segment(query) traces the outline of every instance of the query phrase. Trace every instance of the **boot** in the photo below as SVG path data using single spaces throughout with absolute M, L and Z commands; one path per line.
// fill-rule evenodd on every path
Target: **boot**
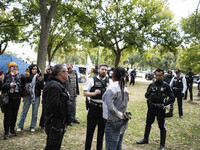
M 160 146 L 160 149 L 158 150 L 164 150 L 164 146 Z
M 170 111 L 167 113 L 165 115 L 166 118 L 171 117 L 173 117 L 173 110 L 171 108 Z
M 138 144 L 148 144 L 148 138 L 150 133 L 151 127 L 146 127 L 145 130 L 144 138 L 142 140 L 135 142 Z
M 148 144 L 148 139 L 144 139 L 146 138 L 142 139 L 141 140 L 136 142 L 138 144 Z
M 161 132 L 160 130 L 160 150 L 164 150 L 165 143 L 166 137 L 166 130 L 162 130 Z
M 14 129 L 10 129 L 10 132 L 11 136 L 17 136 L 17 135 Z
M 3 140 L 7 140 L 9 136 L 8 132 L 5 132 L 3 136 Z

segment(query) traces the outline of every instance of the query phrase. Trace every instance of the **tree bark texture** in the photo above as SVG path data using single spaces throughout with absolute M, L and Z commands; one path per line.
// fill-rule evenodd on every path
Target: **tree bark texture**
M 40 38 L 38 49 L 37 64 L 38 66 L 44 74 L 45 66 L 46 68 L 47 53 L 47 49 L 48 41 L 49 31 L 51 24 L 52 19 L 54 14 L 55 14 L 56 10 L 56 9 L 58 5 L 61 0 L 55 0 L 51 2 L 51 5 L 49 11 L 47 8 L 47 0 L 40 0 L 40 17 L 41 15 L 40 23 L 41 27 Z

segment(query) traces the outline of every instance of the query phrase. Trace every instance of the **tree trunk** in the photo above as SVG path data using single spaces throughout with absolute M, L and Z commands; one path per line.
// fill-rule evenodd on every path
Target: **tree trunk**
M 121 51 L 119 50 L 117 50 L 115 62 L 115 67 L 118 67 L 120 61 L 121 55 Z
M 46 59 L 47 49 L 49 30 L 48 28 L 44 28 L 44 26 L 41 30 L 40 36 L 40 40 L 38 50 L 37 63 L 38 67 L 43 71 L 41 72 L 44 72 L 46 65 Z
M 55 13 L 57 7 L 61 0 L 56 0 L 51 2 L 51 5 L 48 11 L 47 6 L 47 0 L 40 0 L 40 7 L 41 23 L 40 21 L 41 26 L 40 39 L 38 49 L 37 64 L 40 69 L 41 69 L 42 73 L 44 73 L 46 65 L 46 59 L 47 61 L 46 55 L 47 57 L 47 51 L 48 41 L 49 31 L 51 23 L 53 16 Z

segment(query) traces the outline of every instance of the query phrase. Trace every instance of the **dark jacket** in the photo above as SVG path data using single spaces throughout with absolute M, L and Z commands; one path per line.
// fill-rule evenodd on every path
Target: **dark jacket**
M 153 103 L 162 104 L 166 105 L 165 106 L 173 102 L 174 102 L 175 98 L 173 93 L 170 87 L 167 83 L 162 81 L 160 82 L 156 82 L 158 81 L 151 83 L 148 88 L 146 94 L 145 92 L 145 97 Z M 168 97 L 170 98 L 166 101 L 163 101 L 163 100 Z
M 195 74 L 192 72 L 188 72 L 185 77 L 186 79 L 187 84 L 193 84 L 193 79 Z
M 17 91 L 16 91 L 13 93 L 10 92 L 10 83 L 13 82 L 13 79 L 11 75 L 9 74 L 6 75 L 4 79 L 4 82 L 2 88 L 2 93 L 8 93 L 10 97 L 11 96 L 19 98 L 20 96 L 21 98 L 22 86 L 22 85 L 26 83 L 30 83 L 31 82 L 31 78 L 29 77 L 24 76 L 26 75 L 20 74 L 18 73 L 14 78 L 14 82 L 16 83 L 18 88 L 19 88 L 17 93 Z
M 37 79 L 36 80 L 35 93 L 36 96 L 39 97 L 41 96 L 41 90 L 43 89 L 44 85 L 44 80 L 40 81 Z
M 173 75 L 171 76 L 166 75 L 163 80 L 164 81 L 169 84 L 170 84 L 171 81 L 173 77 Z
M 66 119 L 68 117 L 66 113 L 67 109 L 67 100 L 69 100 L 69 97 L 66 90 L 65 86 L 61 81 L 56 78 L 52 77 L 50 81 L 46 83 L 44 87 L 43 92 L 42 98 L 43 98 L 44 111 L 45 115 L 47 118 L 51 116 L 54 118 L 62 119 Z
M 3 83 L 0 79 L 0 90 L 1 92 L 2 88 Z

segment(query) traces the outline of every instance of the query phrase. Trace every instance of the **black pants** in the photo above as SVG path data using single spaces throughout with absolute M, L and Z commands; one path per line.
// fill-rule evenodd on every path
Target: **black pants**
M 3 107 L 4 111 L 4 129 L 5 133 L 9 134 L 7 133 L 9 133 L 9 129 L 14 130 L 16 123 L 17 116 L 20 104 L 20 98 L 12 99 L 14 98 L 9 97 L 9 103 L 3 106 L 4 108 Z
M 151 126 L 154 122 L 155 121 L 155 117 L 157 117 L 158 125 L 160 130 L 166 130 L 165 127 L 165 112 L 164 110 L 160 110 L 154 109 L 150 107 L 149 108 L 147 114 L 146 122 L 146 126 L 150 128 L 151 128 Z
M 182 101 L 182 92 L 180 91 L 174 91 L 175 98 L 177 98 L 178 108 L 179 116 L 182 116 L 183 114 Z
M 45 122 L 44 109 L 44 105 L 42 103 L 42 111 L 39 125 L 41 128 L 44 128 Z
M 102 149 L 103 141 L 104 132 L 105 126 L 105 121 L 102 116 L 102 108 L 98 107 L 93 106 L 95 107 L 90 107 L 88 112 L 87 119 L 87 131 L 86 135 L 85 150 L 90 150 L 91 148 L 91 146 L 96 125 L 98 125 L 97 140 L 97 148 L 95 149 L 100 150 Z
M 47 136 L 46 145 L 45 150 L 60 150 L 61 148 L 61 146 L 63 138 L 65 131 L 65 125 L 63 121 L 64 120 L 58 119 L 51 119 L 54 121 L 47 121 L 47 123 L 45 125 L 45 129 Z
M 189 83 L 187 83 L 187 90 L 186 90 L 184 99 L 187 99 L 187 94 L 189 89 L 190 96 L 190 100 L 193 100 L 193 91 L 192 93 L 193 84 Z
M 133 77 L 135 76 L 131 77 L 130 86 L 131 84 L 134 85 L 135 83 L 135 77 Z
M 151 107 L 150 106 L 147 112 L 146 124 L 144 137 L 147 141 L 148 139 L 148 137 L 150 133 L 151 127 L 151 126 L 154 122 L 155 121 L 155 117 L 157 117 L 157 120 L 160 131 L 160 145 L 164 146 L 165 144 L 166 135 L 165 122 L 165 110 L 155 109 Z

